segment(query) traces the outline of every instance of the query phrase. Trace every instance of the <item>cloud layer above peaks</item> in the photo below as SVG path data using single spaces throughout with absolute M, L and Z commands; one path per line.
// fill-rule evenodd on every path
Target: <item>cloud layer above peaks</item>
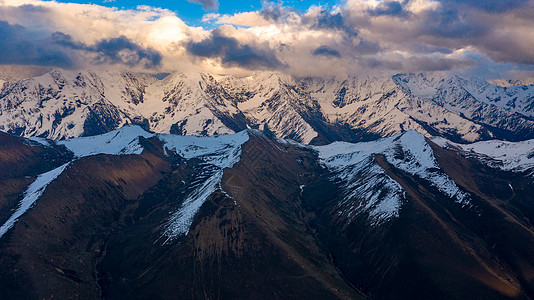
M 144 6 L 133 9 L 119 9 L 95 5 L 29 0 L 0 0 L 0 64 L 32 64 L 76 68 L 95 66 L 108 67 L 112 66 L 165 71 L 185 70 L 230 73 L 260 70 L 280 70 L 299 76 L 311 76 L 384 72 L 459 71 L 490 77 L 532 74 L 534 63 L 534 0 L 489 1 L 431 0 L 348 0 L 334 6 L 326 7 L 313 5 L 303 12 L 289 6 L 265 2 L 262 9 L 231 14 L 206 13 L 200 26 L 189 26 L 172 11 L 166 9 Z M 216 10 L 219 4 L 215 1 L 191 1 L 210 11 Z

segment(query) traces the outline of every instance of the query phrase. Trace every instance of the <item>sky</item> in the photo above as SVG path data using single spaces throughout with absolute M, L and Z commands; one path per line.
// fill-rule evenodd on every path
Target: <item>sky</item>
M 103 69 L 116 68 L 155 72 L 206 72 L 216 74 L 245 74 L 258 71 L 280 71 L 300 77 L 309 76 L 342 76 L 375 73 L 398 73 L 440 71 L 462 73 L 488 78 L 520 79 L 534 76 L 534 0 L 349 0 L 327 1 L 318 0 L 256 1 L 196 0 L 156 1 L 123 0 L 83 1 L 0 0 L 0 64 L 40 65 L 70 69 L 99 68 Z

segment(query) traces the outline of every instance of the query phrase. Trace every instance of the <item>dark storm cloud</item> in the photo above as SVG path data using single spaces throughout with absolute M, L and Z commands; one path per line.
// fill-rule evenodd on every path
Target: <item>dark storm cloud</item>
M 465 59 L 461 60 L 457 59 L 439 58 L 418 57 L 410 57 L 405 62 L 406 69 L 414 71 L 422 70 L 425 71 L 447 71 L 455 69 L 461 69 L 471 67 L 475 65 L 475 62 L 469 59 Z
M 424 54 L 430 54 L 434 53 L 445 54 L 452 54 L 453 52 L 450 48 L 444 47 L 440 47 L 415 42 L 410 44 L 406 47 L 411 53 Z
M 390 16 L 394 16 L 403 17 L 409 15 L 409 12 L 404 9 L 403 4 L 398 1 L 384 1 L 379 4 L 376 8 L 369 10 L 369 13 L 373 16 L 384 16 L 382 15 Z
M 87 52 L 96 54 L 96 63 L 116 63 L 123 64 L 130 66 L 142 65 L 147 68 L 152 68 L 157 66 L 161 63 L 162 57 L 160 53 L 150 48 L 144 48 L 135 43 L 123 36 L 116 38 L 104 39 L 91 46 L 86 45 L 82 43 L 74 41 L 71 36 L 65 34 L 60 32 L 56 32 L 51 35 L 51 37 L 55 44 L 67 48 L 74 50 L 82 50 Z
M 357 54 L 362 55 L 376 54 L 377 53 L 381 51 L 381 48 L 379 43 L 372 41 L 367 40 L 360 38 L 358 44 L 356 45 L 351 45 L 346 47 L 351 47 L 352 51 Z
M 226 66 L 239 66 L 247 69 L 264 68 L 278 68 L 283 66 L 276 56 L 275 52 L 267 44 L 243 44 L 233 37 L 225 36 L 219 29 L 215 29 L 211 33 L 209 37 L 199 42 L 191 42 L 186 45 L 187 50 L 191 55 L 207 58 L 215 58 L 220 59 L 221 63 Z
M 11 25 L 4 21 L 0 21 L 0 51 L 0 64 L 27 64 L 48 66 L 71 67 L 73 62 L 68 53 L 56 45 L 48 39 L 38 39 L 38 37 L 27 30 L 23 27 L 18 25 Z
M 462 5 L 455 5 L 456 1 L 446 0 L 444 5 L 436 9 L 422 14 L 419 19 L 414 21 L 417 29 L 412 31 L 419 35 L 405 37 L 405 41 L 414 41 L 424 36 L 427 48 L 435 47 L 452 51 L 471 47 L 484 54 L 493 61 L 500 62 L 512 62 L 522 64 L 534 64 L 534 53 L 531 46 L 534 41 L 526 34 L 524 25 L 517 25 L 523 23 L 531 23 L 532 19 L 522 19 L 516 14 L 526 11 L 534 12 L 532 5 L 519 11 L 510 11 L 510 8 L 517 7 L 525 4 L 521 1 L 512 1 L 506 9 L 496 2 L 491 1 L 483 5 L 472 1 L 467 1 Z
M 121 37 L 101 40 L 95 46 L 89 47 L 92 51 L 98 54 L 97 59 L 103 63 L 120 63 L 132 66 L 142 64 L 148 68 L 156 67 L 161 63 L 162 57 L 160 53 L 150 48 L 144 48 L 134 43 L 126 37 L 122 36 Z
M 299 12 L 293 8 L 279 5 L 273 5 L 262 8 L 259 13 L 265 20 L 277 23 L 286 23 L 289 17 L 296 14 L 301 18 L 301 24 L 315 30 L 326 30 L 343 31 L 353 36 L 357 36 L 357 31 L 345 18 L 342 13 L 338 12 L 334 13 L 326 9 L 322 9 L 317 13 L 312 15 L 304 14 L 299 14 Z
M 219 4 L 217 0 L 187 0 L 188 2 L 202 5 L 202 9 L 205 10 L 217 10 Z
M 81 57 L 85 54 L 91 54 L 94 58 L 93 63 L 118 63 L 133 66 L 140 64 L 148 68 L 154 67 L 159 65 L 162 58 L 160 54 L 154 50 L 143 48 L 124 37 L 101 40 L 94 45 L 90 46 L 74 41 L 71 36 L 60 32 L 56 32 L 43 38 L 41 33 L 32 32 L 21 26 L 17 25 L 11 25 L 4 21 L 0 21 L 0 62 L 2 64 L 27 64 L 49 66 L 54 66 L 66 68 L 78 67 L 81 62 L 86 59 Z
M 70 35 L 65 34 L 61 32 L 55 32 L 51 34 L 51 39 L 54 43 L 54 44 L 68 48 L 76 50 L 86 50 L 87 46 L 85 44 L 78 42 L 74 41 Z
M 313 50 L 312 54 L 316 56 L 325 56 L 341 58 L 341 55 L 339 51 L 324 45 L 323 45 L 321 46 L 320 46 L 314 50 Z

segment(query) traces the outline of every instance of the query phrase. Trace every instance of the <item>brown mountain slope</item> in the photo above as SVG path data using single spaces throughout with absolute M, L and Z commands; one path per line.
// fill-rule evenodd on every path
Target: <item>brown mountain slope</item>
M 116 226 L 122 223 L 121 215 L 131 202 L 147 189 L 163 177 L 163 172 L 170 171 L 170 164 L 159 156 L 145 151 L 142 155 L 129 155 L 121 156 L 101 155 L 84 158 L 70 164 L 60 176 L 49 185 L 41 197 L 27 213 L 20 217 L 15 226 L 4 235 L 0 241 L 0 299 L 19 299 L 28 298 L 51 299 L 55 298 L 64 299 L 71 298 L 94 299 L 100 297 L 100 291 L 94 276 L 94 269 L 97 261 L 104 251 L 104 244 Z
M 356 185 L 348 186 L 334 179 L 335 170 L 323 168 L 314 149 L 290 142 L 272 139 L 258 131 L 248 131 L 249 140 L 241 148 L 241 158 L 233 167 L 224 169 L 221 183 L 213 186 L 185 234 L 169 235 L 166 229 L 175 216 L 184 211 L 192 195 L 198 196 L 200 187 L 222 173 L 218 167 L 210 164 L 201 156 L 187 160 L 172 151 L 163 151 L 163 142 L 156 137 L 138 139 L 144 150 L 141 155 L 97 155 L 75 160 L 48 186 L 40 198 L 0 240 L 0 299 L 50 299 L 54 298 L 107 299 L 363 299 L 362 292 L 372 299 L 534 299 L 534 231 L 531 220 L 534 216 L 534 187 L 526 174 L 495 170 L 455 149 L 445 149 L 430 143 L 439 168 L 433 167 L 429 172 L 445 172 L 468 197 L 470 204 L 463 206 L 441 192 L 435 185 L 396 167 L 393 163 L 400 163 L 386 154 L 374 154 L 347 174 L 347 178 L 365 176 L 365 169 L 379 168 L 402 188 L 406 197 L 401 198 L 399 215 L 380 223 L 373 223 L 364 210 L 351 216 L 338 211 L 342 195 L 358 193 L 371 197 L 388 187 L 374 186 L 371 194 L 363 193 Z M 22 162 L 32 162 L 46 171 L 61 162 L 65 150 L 41 146 L 22 139 L 3 137 L 22 151 L 13 154 L 4 147 L 6 161 L 18 177 L 0 179 L 0 218 L 7 218 L 27 187 L 34 179 Z M 202 141 L 185 149 L 203 152 Z M 43 156 L 43 151 L 55 155 Z M 399 152 L 405 144 L 398 144 Z M 405 161 L 414 157 L 404 156 Z
M 534 191 L 524 176 L 506 172 L 499 172 L 462 157 L 456 151 L 447 151 L 433 144 L 433 150 L 441 167 L 463 190 L 471 193 L 471 207 L 463 207 L 440 192 L 427 182 L 396 168 L 381 155 L 374 155 L 375 163 L 385 170 L 388 176 L 400 184 L 406 193 L 406 201 L 401 208 L 399 217 L 381 225 L 372 225 L 364 215 L 357 216 L 347 227 L 335 222 L 335 203 L 339 201 L 338 187 L 326 177 L 307 187 L 304 192 L 305 203 L 309 209 L 315 211 L 317 216 L 313 221 L 314 227 L 319 230 L 321 238 L 330 250 L 335 263 L 348 280 L 376 299 L 529 299 L 533 297 L 531 285 L 532 280 L 531 269 L 534 249 L 532 227 L 528 221 L 528 209 L 519 209 L 513 202 L 532 203 Z M 517 186 L 522 195 L 512 199 L 508 182 Z
M 0 132 L 0 223 L 4 223 L 9 217 L 18 204 L 26 188 L 35 180 L 36 176 L 43 173 L 51 170 L 67 162 L 72 158 L 72 154 L 60 147 L 47 147 L 32 141 L 2 132 Z
M 164 184 L 154 187 L 141 198 L 139 208 L 134 214 L 132 226 L 113 236 L 108 243 L 105 257 L 99 265 L 99 270 L 105 277 L 101 281 L 104 288 L 104 295 L 110 299 L 120 297 L 134 298 L 183 299 L 357 299 L 361 297 L 344 282 L 306 224 L 303 210 L 300 205 L 300 185 L 309 181 L 316 167 L 312 153 L 296 149 L 289 145 L 279 145 L 263 137 L 254 137 L 243 146 L 241 160 L 233 168 L 225 170 L 222 187 L 228 194 L 217 192 L 210 197 L 196 216 L 188 235 L 177 240 L 165 243 L 160 231 L 154 231 L 161 223 L 162 212 L 171 201 L 171 196 L 180 185 L 190 179 L 190 166 L 178 172 Z
M 226 192 L 219 191 L 212 194 L 196 215 L 188 235 L 169 240 L 162 236 L 165 222 L 197 185 L 214 173 L 213 167 L 198 160 L 163 155 L 161 143 L 156 138 L 140 140 L 146 150 L 140 155 L 96 155 L 73 161 L 58 178 L 50 183 L 41 197 L 0 240 L 0 298 L 59 299 L 67 298 L 88 299 L 108 298 L 209 299 L 289 299 L 302 298 L 339 299 L 357 299 L 362 298 L 341 277 L 306 222 L 307 216 L 300 203 L 301 186 L 312 180 L 319 168 L 315 154 L 292 144 L 280 144 L 257 133 L 242 147 L 242 160 L 232 168 L 225 170 L 221 185 Z M 4 179 L 12 187 L 1 195 L 19 194 L 26 188 Z
M 47 147 L 35 142 L 9 134 L 0 131 L 0 178 L 11 178 L 25 176 L 35 176 L 43 173 L 61 165 L 71 159 L 72 155 L 65 150 L 59 147 Z

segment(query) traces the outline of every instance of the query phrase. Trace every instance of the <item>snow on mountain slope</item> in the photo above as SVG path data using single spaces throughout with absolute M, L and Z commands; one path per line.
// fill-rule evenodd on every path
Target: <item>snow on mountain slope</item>
M 400 74 L 393 77 L 396 83 L 409 93 L 426 101 L 436 103 L 449 111 L 478 123 L 482 123 L 503 130 L 509 131 L 509 135 L 516 135 L 518 139 L 522 139 L 526 136 L 531 136 L 534 123 L 530 118 L 534 115 L 534 86 L 515 86 L 506 88 L 492 85 L 483 80 L 475 78 L 465 79 L 458 76 L 450 76 L 438 72 L 436 73 L 414 74 Z
M 212 136 L 208 137 L 186 136 L 159 134 L 156 135 L 164 144 L 165 151 L 172 151 L 187 159 L 200 158 L 207 163 L 212 164 L 220 168 L 225 168 L 230 167 L 238 160 L 240 151 L 239 147 L 249 140 L 249 132 L 245 130 L 235 134 Z
M 408 173 L 426 181 L 443 193 L 463 206 L 470 206 L 469 195 L 459 189 L 453 180 L 441 171 L 424 136 L 413 129 L 402 134 L 372 142 L 356 143 L 336 142 L 326 146 L 313 147 L 318 151 L 320 159 L 333 173 L 335 179 L 341 182 L 344 190 L 343 201 L 338 204 L 338 215 L 348 217 L 343 219 L 349 220 L 352 215 L 363 213 L 368 213 L 372 223 L 377 224 L 398 216 L 402 203 L 405 199 L 405 194 L 402 188 L 396 181 L 389 177 L 383 169 L 374 162 L 374 154 L 383 154 L 388 163 Z
M 365 129 L 370 132 L 385 137 L 394 135 L 407 130 L 413 129 L 428 136 L 439 134 L 450 137 L 454 136 L 467 141 L 481 140 L 483 130 L 481 126 L 473 123 L 436 105 L 422 101 L 413 97 L 400 88 L 390 76 L 385 75 L 381 77 L 363 76 L 329 80 L 315 79 L 307 79 L 303 82 L 303 86 L 320 105 L 323 113 L 331 123 L 345 123 L 356 129 Z
M 0 93 L 0 130 L 6 131 L 23 136 L 39 136 L 57 140 L 61 139 L 101 133 L 132 123 L 132 119 L 139 117 L 135 108 L 135 101 L 142 101 L 143 87 L 155 80 L 152 76 L 139 74 L 135 75 L 129 73 L 109 72 L 96 73 L 89 71 L 78 72 L 62 70 L 54 70 L 41 76 L 4 85 Z
M 166 155 L 177 154 L 186 159 L 200 159 L 206 166 L 202 175 L 196 183 L 196 187 L 186 198 L 180 208 L 175 211 L 165 223 L 163 234 L 166 242 L 187 234 L 194 217 L 202 205 L 212 193 L 219 189 L 224 168 L 231 168 L 240 158 L 242 144 L 249 140 L 249 132 L 245 130 L 235 134 L 204 137 L 167 134 L 150 134 L 138 126 L 127 126 L 99 136 L 83 137 L 57 142 L 65 146 L 78 157 L 100 154 L 122 155 L 127 154 L 140 154 L 144 149 L 139 143 L 139 137 L 149 138 L 155 137 L 162 141 Z
M 458 95 L 458 92 L 466 92 L 477 101 L 505 109 L 511 112 L 516 112 L 529 117 L 534 117 L 534 86 L 516 86 L 502 87 L 491 84 L 485 80 L 478 78 L 471 78 L 467 79 L 457 76 L 450 76 L 440 73 L 429 73 L 427 74 L 409 74 L 397 75 L 394 77 L 397 82 L 416 96 L 420 97 L 424 99 L 438 100 L 440 104 L 455 103 L 453 97 Z
M 277 137 L 293 139 L 306 144 L 315 140 L 323 143 L 338 139 L 360 140 L 378 136 L 387 137 L 412 129 L 429 136 L 441 136 L 454 141 L 467 142 L 496 138 L 520 140 L 534 137 L 534 122 L 527 117 L 532 115 L 534 86 L 498 87 L 476 79 L 468 80 L 438 73 L 371 76 L 356 76 L 328 79 L 310 78 L 298 80 L 289 75 L 277 72 L 259 72 L 247 77 L 225 76 L 214 77 L 208 74 L 172 74 L 160 80 L 151 75 L 112 71 L 104 72 L 54 70 L 44 75 L 16 82 L 6 82 L 0 91 L 0 130 L 27 137 L 36 136 L 57 140 L 74 137 L 102 134 L 129 124 L 141 124 L 152 132 L 207 136 L 232 133 L 251 127 L 268 127 Z
M 209 166 L 204 172 L 209 173 L 206 179 L 198 181 L 195 188 L 186 198 L 180 208 L 174 212 L 164 226 L 164 230 L 162 235 L 165 239 L 164 244 L 182 235 L 187 235 L 194 217 L 202 205 L 208 198 L 213 193 L 218 189 L 222 189 L 220 185 L 222 179 L 224 168 L 231 168 L 234 164 L 238 162 L 241 154 L 241 146 L 250 139 L 248 131 L 243 131 L 237 134 L 211 137 L 198 137 L 188 136 L 166 135 L 158 134 L 158 138 L 163 141 L 166 151 L 172 151 L 187 159 L 197 158 L 201 160 Z
M 72 152 L 78 158 L 92 155 L 103 154 L 117 155 L 134 154 L 142 154 L 143 148 L 139 143 L 139 137 L 149 138 L 155 137 L 162 141 L 164 149 L 167 154 L 174 153 L 188 160 L 194 158 L 200 159 L 207 164 L 211 164 L 220 168 L 224 168 L 231 167 L 239 158 L 240 151 L 238 148 L 249 139 L 249 134 L 247 130 L 234 134 L 203 137 L 197 136 L 185 136 L 170 134 L 156 134 L 150 133 L 138 126 L 126 126 L 108 133 L 96 136 L 74 138 L 57 142 L 58 145 L 63 145 Z
M 150 86 L 146 90 L 146 101 L 138 106 L 139 112 L 149 120 L 150 128 L 154 132 L 183 134 L 184 135 L 211 135 L 232 133 L 246 128 L 245 120 L 239 116 L 240 112 L 212 76 L 207 74 L 177 74 L 172 74 Z
M 493 85 L 482 79 L 472 78 L 468 80 L 459 77 L 460 84 L 474 97 L 479 101 L 506 109 L 510 111 L 519 113 L 530 117 L 534 117 L 534 86 L 519 86 L 501 87 Z
M 299 93 L 295 79 L 290 76 L 279 73 L 265 72 L 259 72 L 247 77 L 242 78 L 231 76 L 226 77 L 222 80 L 222 84 L 226 90 L 238 103 L 238 107 L 249 120 L 250 123 L 257 126 L 262 125 L 267 125 L 278 137 L 290 138 L 300 142 L 307 143 L 311 142 L 318 134 L 303 116 L 309 110 L 313 108 L 313 105 L 306 94 Z
M 500 87 L 521 86 L 527 86 L 534 85 L 534 78 L 525 78 L 527 79 L 522 79 L 518 80 L 518 79 L 513 80 L 507 79 L 497 79 L 487 81 L 489 82 L 489 83 Z
M 432 141 L 441 146 L 461 150 L 466 156 L 475 157 L 487 165 L 507 171 L 522 172 L 530 170 L 530 174 L 534 176 L 534 140 L 530 140 L 519 142 L 511 142 L 495 140 L 478 142 L 470 144 L 462 144 L 454 143 L 442 138 L 432 138 Z
M 102 154 L 114 155 L 141 154 L 144 149 L 139 142 L 139 137 L 150 138 L 157 138 L 162 141 L 166 155 L 179 155 L 187 160 L 198 159 L 202 161 L 204 166 L 194 189 L 180 207 L 174 212 L 166 223 L 163 235 L 170 240 L 187 233 L 194 216 L 200 207 L 213 192 L 220 188 L 220 182 L 222 178 L 224 168 L 230 168 L 239 161 L 242 145 L 249 140 L 249 131 L 245 130 L 236 134 L 204 137 L 175 135 L 171 134 L 158 134 L 150 133 L 138 126 L 126 126 L 101 135 L 69 139 L 55 142 L 58 145 L 64 146 L 76 155 L 74 160 L 88 156 Z M 18 210 L 12 216 L 0 229 L 0 236 L 6 232 L 22 214 L 34 204 L 43 192 L 47 185 L 59 175 L 69 163 L 41 175 L 36 180 L 27 190 Z M 40 138 L 32 138 L 43 144 L 51 143 Z
M 13 226 L 20 216 L 22 216 L 39 198 L 45 190 L 47 185 L 49 184 L 61 174 L 70 163 L 70 162 L 64 164 L 61 166 L 48 172 L 42 174 L 38 176 L 36 180 L 28 187 L 24 193 L 24 197 L 20 202 L 18 207 L 13 213 L 10 217 L 0 228 L 0 238 Z

